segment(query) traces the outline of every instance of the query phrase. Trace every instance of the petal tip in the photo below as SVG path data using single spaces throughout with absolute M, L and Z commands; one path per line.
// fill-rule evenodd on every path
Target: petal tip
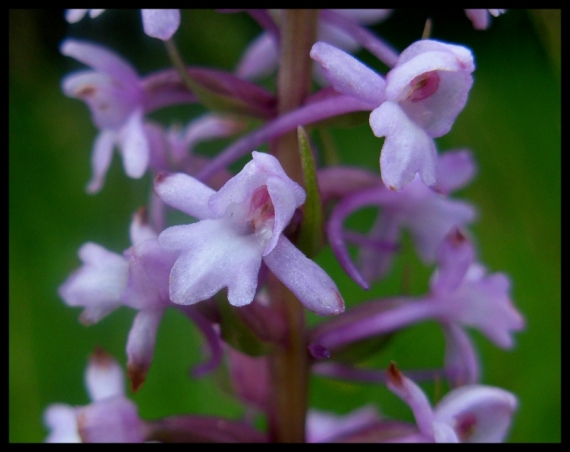
M 127 367 L 127 375 L 130 381 L 131 392 L 135 393 L 141 388 L 145 381 L 148 368 L 149 367 L 145 366 L 129 363 Z
M 399 370 L 394 362 L 392 361 L 389 366 L 386 372 L 387 374 L 388 381 L 397 387 L 402 387 L 404 382 L 403 381 L 403 376 L 401 372 Z

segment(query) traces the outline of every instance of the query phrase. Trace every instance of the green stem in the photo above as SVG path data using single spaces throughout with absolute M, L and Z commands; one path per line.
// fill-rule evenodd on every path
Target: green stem
M 271 305 L 285 320 L 288 326 L 288 334 L 286 346 L 278 347 L 270 357 L 272 388 L 269 413 L 269 427 L 271 438 L 274 442 L 304 442 L 308 389 L 308 357 L 303 306 L 289 290 L 271 274 L 269 282 Z M 281 50 L 277 89 L 279 115 L 300 107 L 310 91 L 311 83 L 311 61 L 309 53 L 315 40 L 318 10 L 283 10 L 281 17 Z M 271 151 L 278 158 L 286 173 L 299 184 L 303 186 L 303 175 L 296 131 L 280 137 L 271 144 Z
M 194 84 L 187 73 L 185 65 L 181 56 L 173 40 L 169 38 L 165 43 L 166 50 L 169 57 L 173 65 L 177 70 L 182 80 L 183 80 L 190 92 L 193 92 L 195 88 Z

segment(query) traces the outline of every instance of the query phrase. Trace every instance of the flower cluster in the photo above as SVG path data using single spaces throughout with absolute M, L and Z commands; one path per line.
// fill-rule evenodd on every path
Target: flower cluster
M 265 31 L 249 45 L 233 73 L 210 68 L 185 66 L 172 38 L 181 24 L 180 10 L 142 10 L 143 32 L 164 42 L 174 67 L 143 76 L 124 58 L 99 44 L 67 38 L 60 51 L 91 68 L 66 76 L 61 84 L 65 95 L 85 101 L 99 130 L 92 149 L 92 176 L 86 188 L 92 194 L 102 191 L 114 148 L 120 153 L 126 175 L 134 179 L 150 174 L 154 180 L 149 206 L 135 211 L 129 230 L 131 246 L 120 254 L 88 241 L 79 250 L 81 266 L 60 285 L 59 294 L 67 305 L 84 308 L 79 320 L 86 325 L 96 323 L 123 304 L 137 311 L 126 343 L 126 372 L 132 392 L 141 390 L 153 360 L 158 327 L 167 307 L 187 315 L 208 344 L 209 359 L 192 370 L 196 378 L 225 365 L 236 398 L 248 409 L 242 420 L 174 413 L 163 419 L 143 420 L 125 392 L 121 365 L 99 347 L 91 357 L 86 373 L 86 384 L 93 403 L 79 408 L 55 403 L 44 412 L 50 442 L 498 442 L 505 440 L 518 403 L 515 394 L 480 383 L 480 362 L 466 329 L 474 328 L 505 350 L 514 346 L 513 334 L 526 324 L 511 300 L 508 275 L 488 272 L 479 261 L 467 228 L 478 218 L 475 206 L 449 195 L 468 184 L 477 171 L 471 150 L 461 149 L 438 153 L 435 139 L 448 133 L 468 101 L 475 68 L 473 54 L 467 47 L 427 38 L 412 43 L 400 53 L 365 26 L 389 19 L 392 10 L 219 10 L 219 14 L 248 13 Z M 390 276 L 393 261 L 402 253 L 402 232 L 410 233 L 415 254 L 427 265 L 436 265 L 426 295 L 377 298 L 345 308 L 351 294 L 342 294 L 334 280 L 314 258 L 328 245 L 345 273 L 364 289 Z M 425 320 L 435 320 L 446 337 L 441 369 L 400 371 L 392 361 L 387 371 L 358 366 L 357 350 Z M 343 416 L 306 407 L 309 374 L 384 385 L 412 409 L 415 424 L 380 416 L 376 401 Z M 370 133 L 379 138 L 377 149 L 357 149 L 380 157 L 377 170 L 322 163 L 311 132 L 331 125 L 338 117 L 369 111 Z M 187 126 L 158 124 L 148 115 L 169 105 L 199 103 L 210 112 L 187 120 Z M 452 388 L 434 407 L 414 380 L 444 377 Z M 346 228 L 347 217 L 371 206 L 379 212 L 366 234 Z M 211 159 L 193 152 L 198 142 L 237 136 L 234 142 Z M 348 53 L 364 48 L 390 69 L 385 74 L 371 69 Z M 503 10 L 466 10 L 475 28 L 482 29 Z M 67 10 L 66 19 L 72 24 L 88 13 L 94 19 L 104 10 Z M 273 93 L 254 82 L 270 77 L 278 67 L 277 91 Z M 310 329 L 305 324 L 305 308 L 323 319 Z M 169 224 L 171 208 L 189 216 L 180 224 Z M 259 415 L 267 419 L 267 432 L 257 429 L 255 419 Z M 238 172 L 232 170 L 240 159 L 252 156 Z M 300 88 L 319 85 L 315 93 Z M 357 248 L 354 260 L 348 244 Z M 270 152 L 258 150 L 268 143 Z

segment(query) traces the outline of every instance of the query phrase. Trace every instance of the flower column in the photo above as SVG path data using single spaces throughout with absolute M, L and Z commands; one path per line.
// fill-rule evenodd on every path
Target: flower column
M 270 356 L 272 388 L 269 417 L 269 426 L 272 440 L 276 442 L 304 442 L 305 432 L 305 419 L 307 407 L 308 367 L 303 306 L 289 290 L 272 275 L 270 281 L 271 302 L 274 309 L 278 311 L 289 327 L 287 345 L 278 349 Z M 318 10 L 283 10 L 281 17 L 281 43 L 280 68 L 278 76 L 278 110 L 280 115 L 299 107 L 309 93 L 311 80 L 311 67 L 310 50 L 315 40 Z M 271 151 L 279 160 L 287 175 L 303 187 L 301 164 L 296 133 L 288 133 L 272 143 Z

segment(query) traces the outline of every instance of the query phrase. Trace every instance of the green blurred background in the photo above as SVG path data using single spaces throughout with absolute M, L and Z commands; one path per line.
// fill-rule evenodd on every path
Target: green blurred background
M 80 65 L 58 54 L 59 43 L 67 36 L 89 39 L 111 47 L 131 61 L 142 75 L 169 65 L 161 42 L 143 35 L 138 11 L 110 11 L 95 20 L 87 18 L 75 26 L 65 23 L 62 10 L 10 10 L 9 17 L 9 430 L 9 442 L 40 442 L 47 436 L 41 413 L 51 403 L 88 404 L 82 377 L 89 353 L 99 344 L 125 363 L 124 345 L 135 312 L 123 307 L 93 327 L 83 327 L 77 320 L 80 310 L 67 308 L 57 295 L 57 288 L 78 265 L 77 250 L 85 241 L 93 241 L 119 253 L 129 246 L 128 226 L 132 213 L 147 201 L 151 178 L 127 179 L 116 153 L 103 191 L 92 197 L 83 190 L 90 176 L 90 151 L 96 132 L 85 104 L 62 95 L 59 80 Z M 520 403 L 509 442 L 560 442 L 560 324 L 560 10 L 512 10 L 494 20 L 489 30 L 475 31 L 461 10 L 398 10 L 375 30 L 400 50 L 420 38 L 427 17 L 433 18 L 432 38 L 469 46 L 474 51 L 477 69 L 469 101 L 450 133 L 437 141 L 440 151 L 460 147 L 472 148 L 480 171 L 473 183 L 456 195 L 477 205 L 480 215 L 472 229 L 480 257 L 490 270 L 510 274 L 514 301 L 527 320 L 527 330 L 517 335 L 515 350 L 501 351 L 480 335 L 472 333 L 482 359 L 484 383 L 505 388 L 519 395 Z M 143 418 L 149 419 L 184 412 L 238 417 L 243 413 L 239 404 L 225 391 L 218 390 L 219 375 L 194 381 L 188 378 L 188 368 L 204 358 L 197 328 L 175 311 L 168 312 L 159 330 L 154 362 L 142 389 L 134 397 Z M 183 28 L 175 35 L 186 62 L 232 70 L 248 42 L 259 33 L 259 27 L 246 14 L 219 14 L 209 10 L 183 12 Z M 362 385 L 317 378 L 311 381 L 311 406 L 343 414 L 371 401 L 386 415 L 411 420 L 409 409 L 381 385 Z M 349 305 L 374 296 L 398 294 L 403 286 L 410 293 L 425 293 L 431 270 L 417 261 L 406 239 L 404 255 L 397 259 L 390 277 L 366 294 L 344 275 L 326 248 L 316 259 L 332 274 Z M 364 364 L 384 369 L 392 359 L 403 369 L 441 366 L 444 340 L 436 324 L 426 323 L 399 334 L 376 358 Z M 366 124 L 350 129 L 330 130 L 343 162 L 377 169 L 380 144 Z M 155 117 L 169 124 L 175 117 L 184 124 L 203 109 L 182 107 Z M 377 70 L 385 69 L 363 50 L 357 55 Z M 439 388 L 425 383 L 424 387 L 432 400 Z M 226 143 L 197 148 L 205 153 Z

